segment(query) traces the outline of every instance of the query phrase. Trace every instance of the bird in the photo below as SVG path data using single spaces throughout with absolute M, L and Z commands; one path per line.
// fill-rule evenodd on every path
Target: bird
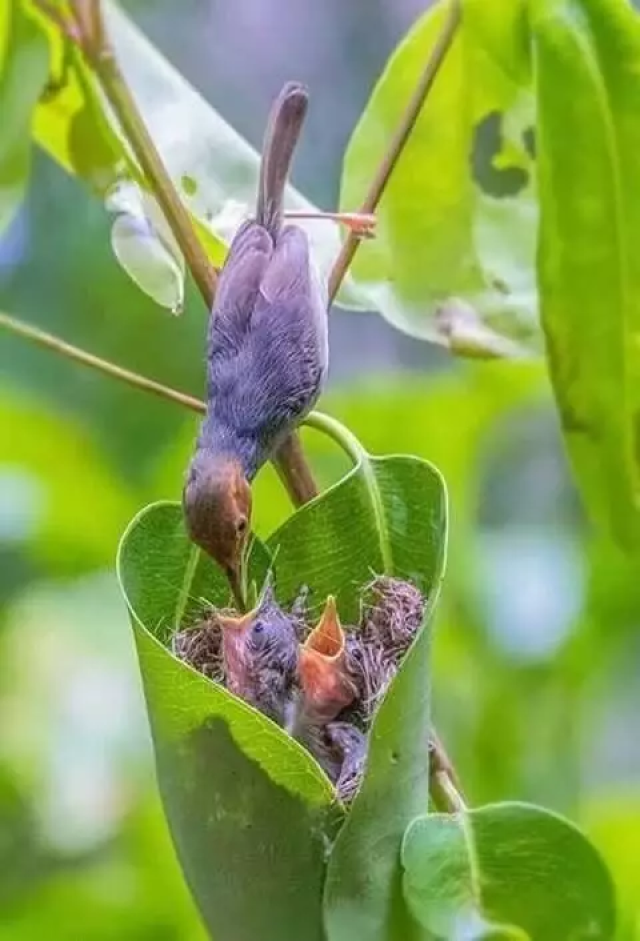
M 308 107 L 308 91 L 301 83 L 291 82 L 284 85 L 271 110 L 263 146 L 255 217 L 243 223 L 234 238 L 220 276 L 208 326 L 206 412 L 187 473 L 183 494 L 184 521 L 190 538 L 224 569 L 236 599 L 243 604 L 241 571 L 251 526 L 251 483 L 262 466 L 314 406 L 323 388 L 328 366 L 327 286 L 313 267 L 307 235 L 298 225 L 284 225 L 284 191 L 295 149 Z
M 217 621 L 221 631 L 223 673 L 226 688 L 282 726 L 285 722 L 287 706 L 291 701 L 298 668 L 299 644 L 295 620 L 276 601 L 272 583 L 268 580 L 255 609 L 239 616 L 218 613 Z
M 329 595 L 319 622 L 300 647 L 298 670 L 298 692 L 295 704 L 290 714 L 292 721 L 289 732 L 304 742 L 309 729 L 323 727 L 338 716 L 341 711 L 353 703 L 357 695 L 356 685 L 348 668 L 345 650 L 345 634 L 340 623 L 334 597 Z

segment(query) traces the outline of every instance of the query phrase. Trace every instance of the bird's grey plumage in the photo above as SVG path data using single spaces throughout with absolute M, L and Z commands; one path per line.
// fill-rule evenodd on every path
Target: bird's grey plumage
M 303 86 L 291 82 L 284 87 L 273 108 L 267 128 L 262 159 L 256 218 L 243 224 L 234 239 L 221 275 L 209 326 L 207 364 L 207 413 L 201 428 L 198 448 L 239 457 L 248 481 L 315 404 L 326 376 L 328 353 L 326 296 L 314 271 L 306 235 L 298 226 L 282 226 L 283 195 L 290 165 L 306 111 L 307 93 Z
M 298 640 L 294 620 L 277 604 L 272 587 L 268 584 L 255 615 L 239 639 L 232 630 L 222 632 L 222 646 L 226 687 L 278 723 L 284 724 L 286 707 L 291 697 L 296 676 L 298 661 Z

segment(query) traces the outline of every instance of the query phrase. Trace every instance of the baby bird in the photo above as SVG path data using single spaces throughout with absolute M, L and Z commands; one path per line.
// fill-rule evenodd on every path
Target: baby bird
M 279 724 L 284 725 L 286 707 L 290 701 L 297 672 L 299 644 L 294 621 L 276 602 L 272 586 L 268 583 L 256 609 L 239 617 L 217 616 L 222 633 L 222 649 L 223 669 L 227 688 Z
M 329 595 L 320 622 L 309 635 L 299 651 L 300 712 L 304 724 L 323 725 L 332 720 L 345 708 L 352 704 L 357 694 L 357 688 L 347 663 L 345 635 L 340 623 L 334 597 Z
M 283 226 L 283 197 L 289 169 L 307 109 L 308 91 L 297 82 L 285 84 L 273 107 L 265 134 L 255 220 L 245 221 L 234 238 L 220 278 L 209 325 L 207 361 L 207 407 L 182 497 L 189 537 L 219 563 L 227 575 L 237 598 L 241 597 L 241 563 L 251 521 L 251 480 L 316 402 L 324 382 L 328 364 L 327 293 L 313 269 L 306 234 L 296 225 Z

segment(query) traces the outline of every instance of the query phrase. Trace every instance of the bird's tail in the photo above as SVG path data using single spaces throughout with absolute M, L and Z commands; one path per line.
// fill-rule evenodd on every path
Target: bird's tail
M 282 225 L 284 191 L 296 145 L 302 128 L 308 105 L 308 93 L 306 87 L 296 82 L 288 82 L 283 88 L 275 101 L 270 114 L 263 145 L 256 216 L 256 221 L 263 226 L 275 237 Z

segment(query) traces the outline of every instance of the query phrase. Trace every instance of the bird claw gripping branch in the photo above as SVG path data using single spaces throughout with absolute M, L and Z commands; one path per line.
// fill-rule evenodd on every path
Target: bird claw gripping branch
M 259 469 L 312 408 L 321 391 L 328 365 L 327 295 L 313 267 L 307 238 L 301 227 L 283 224 L 283 203 L 285 184 L 307 109 L 308 91 L 298 83 L 287 83 L 274 103 L 265 135 L 255 218 L 244 223 L 237 232 L 222 270 L 209 323 L 207 359 L 207 409 L 188 472 L 183 497 L 186 525 L 192 540 L 214 558 L 227 573 L 237 601 L 243 606 L 241 571 L 243 555 L 250 527 L 251 507 L 250 484 Z

